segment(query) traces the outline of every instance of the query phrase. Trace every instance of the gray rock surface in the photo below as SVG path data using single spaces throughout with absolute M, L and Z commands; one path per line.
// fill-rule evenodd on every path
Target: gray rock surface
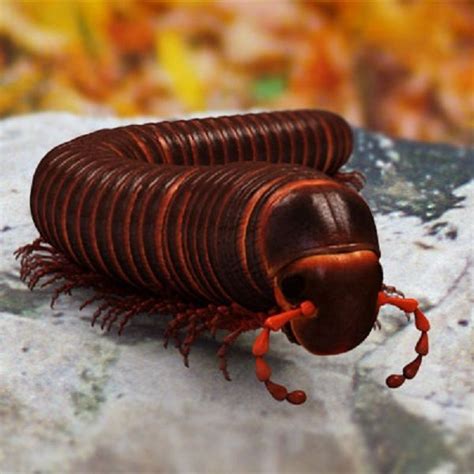
M 31 176 L 43 154 L 59 143 L 91 130 L 123 124 L 117 119 L 96 119 L 56 113 L 46 113 L 2 120 L 0 128 L 0 472 L 144 472 L 393 473 L 466 473 L 474 471 L 472 261 L 474 192 L 472 150 L 391 140 L 383 136 L 357 131 L 357 149 L 351 165 L 369 176 L 365 194 L 376 213 L 386 281 L 421 301 L 432 324 L 429 352 L 417 377 L 393 392 L 385 387 L 385 377 L 413 359 L 418 332 L 394 308 L 381 311 L 382 331 L 374 331 L 362 345 L 345 355 L 318 358 L 289 343 L 284 335 L 273 335 L 270 358 L 275 379 L 306 390 L 310 400 L 298 407 L 273 401 L 255 378 L 251 348 L 253 334 L 244 335 L 234 346 L 230 358 L 231 383 L 225 382 L 217 368 L 215 353 L 218 343 L 205 337 L 192 348 L 190 369 L 185 368 L 177 351 L 165 350 L 158 318 L 138 317 L 122 336 L 102 333 L 88 324 L 92 310 L 77 310 L 85 295 L 81 291 L 60 300 L 53 310 L 49 306 L 51 289 L 29 291 L 18 278 L 18 265 L 11 252 L 36 237 L 28 205 Z

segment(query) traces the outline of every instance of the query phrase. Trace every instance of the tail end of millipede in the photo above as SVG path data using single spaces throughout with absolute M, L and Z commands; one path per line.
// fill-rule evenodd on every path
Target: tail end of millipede
M 378 296 L 378 308 L 386 304 L 394 306 L 409 314 L 413 313 L 415 318 L 415 324 L 416 328 L 421 334 L 415 347 L 416 357 L 410 362 L 404 366 L 401 374 L 392 374 L 386 378 L 386 383 L 389 388 L 398 388 L 408 379 L 413 379 L 417 374 L 422 362 L 423 357 L 427 355 L 429 351 L 429 343 L 428 332 L 430 329 L 430 324 L 427 318 L 419 308 L 419 302 L 415 299 L 402 297 L 398 294 L 397 296 L 392 296 L 381 290 Z

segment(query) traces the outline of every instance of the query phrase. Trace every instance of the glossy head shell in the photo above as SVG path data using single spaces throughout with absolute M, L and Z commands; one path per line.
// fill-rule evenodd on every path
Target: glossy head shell
M 336 354 L 350 350 L 364 340 L 370 332 L 376 318 L 377 296 L 382 284 L 382 271 L 379 261 L 379 246 L 373 217 L 365 201 L 354 191 L 329 179 L 323 179 L 297 183 L 281 194 L 267 213 L 265 249 L 270 274 L 274 277 L 275 298 L 282 308 L 288 309 L 306 300 L 310 301 L 318 308 L 315 318 L 293 320 L 286 329 L 294 339 L 310 352 L 322 355 Z
M 267 210 L 264 233 L 264 246 L 270 274 L 274 275 L 278 270 L 296 260 L 306 256 L 362 250 L 372 250 L 378 257 L 380 253 L 376 229 L 372 214 L 364 199 L 355 191 L 329 178 L 315 180 L 301 181 L 281 190 Z

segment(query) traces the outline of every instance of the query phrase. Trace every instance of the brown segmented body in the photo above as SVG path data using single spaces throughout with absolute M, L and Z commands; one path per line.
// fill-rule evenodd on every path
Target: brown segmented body
M 59 146 L 46 155 L 35 173 L 31 196 L 32 215 L 41 235 L 50 243 L 76 262 L 93 270 L 116 277 L 128 283 L 158 291 L 168 287 L 188 301 L 223 303 L 235 301 L 247 307 L 262 309 L 273 304 L 273 293 L 264 255 L 255 252 L 263 237 L 258 235 L 259 211 L 274 192 L 291 183 L 311 179 L 320 179 L 320 171 L 333 175 L 349 157 L 352 146 L 350 127 L 338 116 L 322 111 L 296 111 L 137 125 L 95 132 Z
M 120 331 L 133 315 L 143 312 L 172 314 L 164 336 L 174 338 L 186 361 L 192 343 L 201 332 L 229 331 L 218 352 L 221 369 L 227 378 L 226 349 L 243 331 L 262 329 L 253 346 L 257 378 L 264 383 L 274 398 L 300 405 L 306 397 L 303 391 L 290 391 L 271 380 L 271 369 L 262 357 L 268 352 L 270 331 L 283 330 L 290 339 L 316 355 L 344 353 L 364 341 L 375 323 L 380 305 L 391 304 L 415 315 L 416 328 L 422 333 L 416 348 L 417 356 L 399 375 L 388 376 L 387 385 L 393 388 L 414 377 L 428 348 L 429 323 L 416 302 L 383 285 L 378 239 L 373 217 L 363 198 L 349 185 L 360 186 L 360 176 L 338 173 L 352 151 L 352 133 L 346 121 L 330 112 L 303 110 L 134 125 L 93 132 L 56 147 L 43 158 L 34 175 L 31 194 L 31 212 L 42 238 L 17 250 L 17 256 L 21 256 L 21 276 L 33 288 L 42 277 L 49 277 L 45 284 L 64 279 L 52 299 L 77 287 L 93 287 L 96 299 L 105 301 L 94 314 L 93 322 L 102 317 L 102 326 L 110 328 L 120 318 Z

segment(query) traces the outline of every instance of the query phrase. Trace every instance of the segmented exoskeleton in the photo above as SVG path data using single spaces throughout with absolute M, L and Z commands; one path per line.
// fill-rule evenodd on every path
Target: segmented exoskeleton
M 173 314 L 166 336 L 175 337 L 185 358 L 195 337 L 204 331 L 222 329 L 229 332 L 219 352 L 226 377 L 225 352 L 242 331 L 263 328 L 254 345 L 257 374 L 275 398 L 301 404 L 305 399 L 304 391 L 291 391 L 270 381 L 270 369 L 262 357 L 267 352 L 269 331 L 283 329 L 290 339 L 316 354 L 335 354 L 349 350 L 364 340 L 375 323 L 380 305 L 390 303 L 415 314 L 417 326 L 422 332 L 415 360 L 404 368 L 404 375 L 392 375 L 386 382 L 393 387 L 414 376 L 428 348 L 426 332 L 430 328 L 415 299 L 405 299 L 383 285 L 376 228 L 369 208 L 357 191 L 363 182 L 359 173 L 343 174 L 338 171 L 352 151 L 352 130 L 342 118 L 326 111 L 300 110 L 134 125 L 90 133 L 54 148 L 41 161 L 35 173 L 31 193 L 31 213 L 42 238 L 18 251 L 22 258 L 22 276 L 33 287 L 41 277 L 50 276 L 46 283 L 64 279 L 55 296 L 79 286 L 95 287 L 97 298 L 105 300 L 93 317 L 109 327 L 120 318 L 122 328 L 133 315 L 142 311 Z M 180 330 L 185 329 L 184 341 L 177 338 Z

